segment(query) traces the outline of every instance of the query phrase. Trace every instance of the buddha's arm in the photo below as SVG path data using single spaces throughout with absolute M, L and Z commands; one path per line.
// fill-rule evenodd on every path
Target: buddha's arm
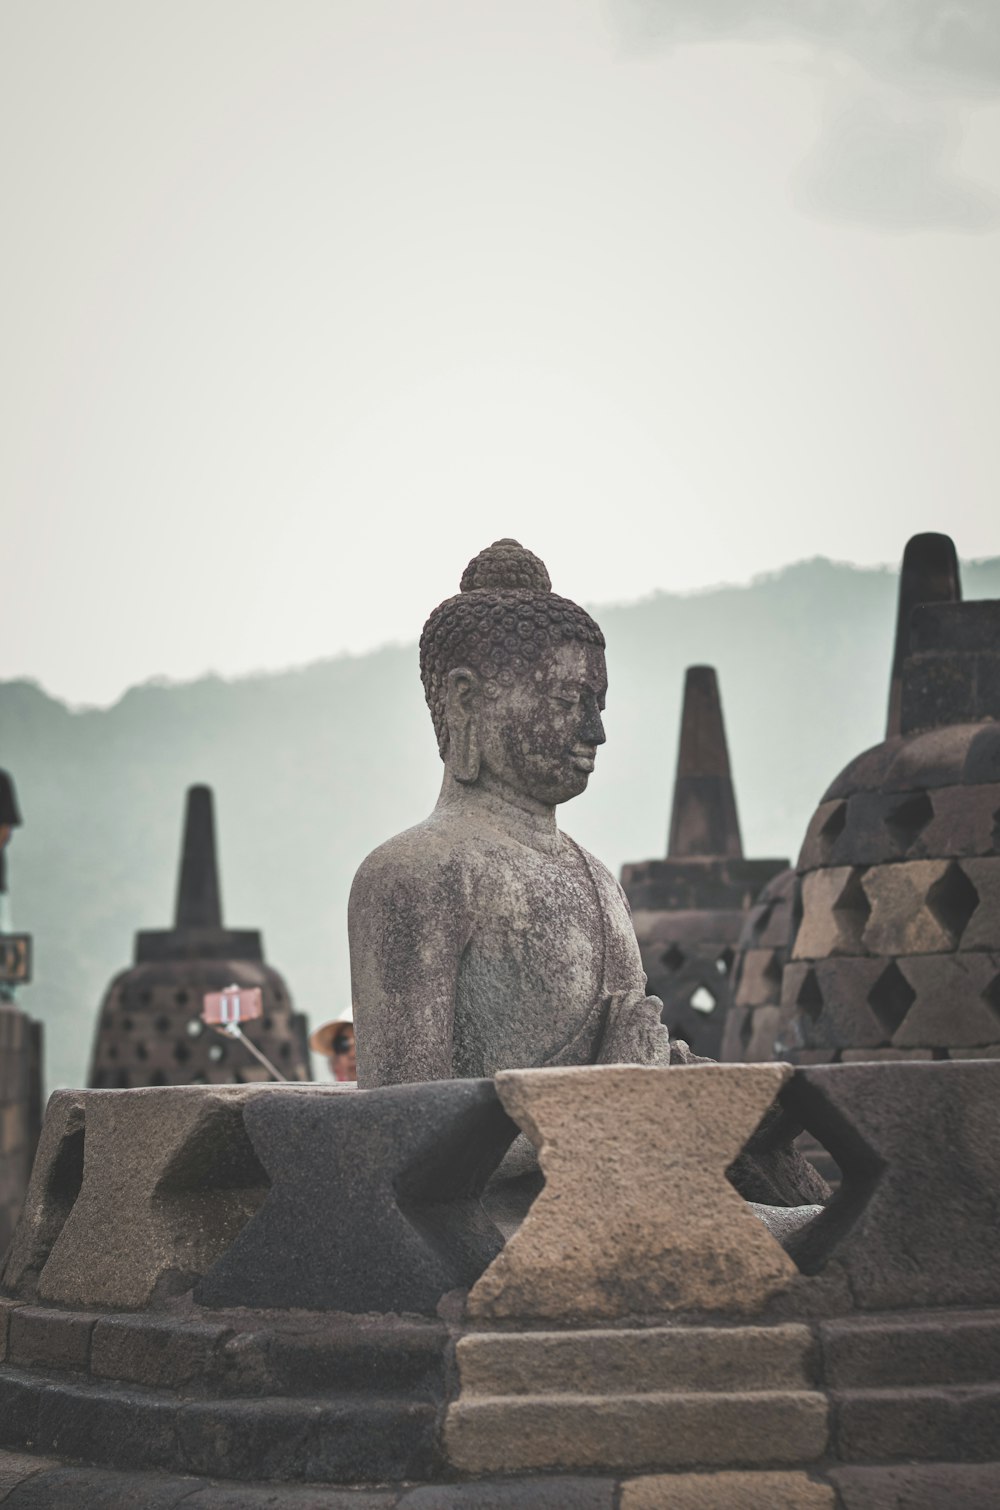
M 453 1071 L 453 1022 L 459 962 L 468 937 L 469 927 L 462 889 L 451 869 L 405 863 L 376 851 L 359 870 L 352 889 L 349 907 L 349 934 L 359 1083 L 360 1088 L 452 1077 Z

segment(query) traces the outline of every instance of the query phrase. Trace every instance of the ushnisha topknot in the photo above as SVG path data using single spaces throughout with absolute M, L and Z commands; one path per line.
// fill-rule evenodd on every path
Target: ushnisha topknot
M 461 578 L 461 591 L 435 608 L 426 622 L 420 640 L 420 670 L 426 698 L 432 716 L 442 759 L 448 746 L 445 706 L 448 672 L 465 666 L 480 676 L 486 696 L 495 695 L 499 687 L 508 686 L 547 650 L 570 639 L 605 648 L 605 639 L 598 625 L 581 606 L 552 592 L 550 576 L 542 560 L 512 539 L 501 539 L 478 554 L 467 566 Z

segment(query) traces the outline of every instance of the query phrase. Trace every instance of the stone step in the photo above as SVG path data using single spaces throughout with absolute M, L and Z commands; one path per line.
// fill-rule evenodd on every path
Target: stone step
M 848 1318 L 823 1323 L 820 1328 L 824 1375 L 829 1386 L 836 1388 L 879 1388 L 895 1385 L 907 1387 L 929 1384 L 953 1385 L 987 1383 L 1000 1379 L 1000 1311 L 951 1311 Z
M 124 1468 L 149 1467 L 238 1479 L 289 1479 L 343 1484 L 426 1479 L 434 1473 L 437 1405 L 430 1401 L 384 1395 L 342 1395 L 197 1399 L 137 1387 L 127 1387 L 0 1367 L 0 1447 L 34 1452 Z
M 463 1395 L 448 1408 L 443 1437 L 449 1461 L 462 1472 L 479 1473 L 561 1469 L 637 1470 L 692 1467 L 806 1464 L 823 1456 L 828 1440 L 828 1402 L 824 1395 L 811 1391 L 763 1390 L 750 1392 L 667 1392 L 602 1394 L 522 1394 L 499 1397 Z
M 463 1399 L 470 1395 L 629 1394 L 675 1390 L 680 1392 L 810 1388 L 815 1382 L 815 1348 L 809 1328 L 799 1324 L 729 1328 L 687 1327 L 559 1332 L 475 1333 L 460 1338 L 456 1351 Z
M 870 1389 L 835 1392 L 831 1397 L 833 1433 L 836 1455 L 848 1463 L 887 1462 L 903 1459 L 983 1462 L 995 1456 L 1000 1438 L 1000 1383 L 968 1387 L 933 1387 Z

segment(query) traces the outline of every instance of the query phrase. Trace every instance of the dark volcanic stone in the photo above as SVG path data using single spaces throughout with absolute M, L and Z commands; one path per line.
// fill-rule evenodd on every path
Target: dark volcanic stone
M 198 1479 L 151 1473 L 135 1473 L 111 1469 L 68 1466 L 48 1469 L 28 1479 L 3 1501 L 5 1507 L 15 1506 L 19 1510 L 172 1510 L 183 1502 L 187 1507 L 192 1504 L 192 1492 L 198 1488 Z
M 580 1477 L 559 1477 L 547 1479 L 522 1479 L 449 1485 L 427 1485 L 403 1494 L 399 1502 L 400 1510 L 611 1510 L 615 1502 L 616 1481 L 609 1479 L 591 1479 Z
M 957 1062 L 861 1063 L 800 1068 L 779 1097 L 791 1114 L 825 1145 L 843 1172 L 844 1184 L 828 1207 L 803 1234 L 803 1245 L 793 1256 L 810 1273 L 830 1262 L 843 1266 L 859 1309 L 996 1304 L 1000 1299 L 1000 1124 L 996 1111 L 1000 1096 L 1000 1061 L 969 1060 Z
M 838 1490 L 845 1510 L 944 1510 L 995 1510 L 1000 1498 L 1000 1463 L 966 1464 L 952 1462 L 936 1464 L 908 1464 L 893 1466 L 837 1468 L 829 1475 Z
M 913 1315 L 851 1318 L 820 1324 L 824 1377 L 833 1388 L 879 1388 L 933 1384 L 951 1385 L 985 1383 L 1000 1379 L 1000 1313 L 955 1311 Z
M 301 1091 L 294 1095 L 260 1098 L 247 1112 L 244 1126 L 272 1183 L 262 1207 L 195 1290 L 196 1301 L 207 1306 L 295 1307 L 347 1311 L 433 1312 L 445 1291 L 471 1286 L 500 1250 L 504 1239 L 483 1212 L 478 1195 L 517 1131 L 501 1106 L 491 1080 L 393 1086 L 354 1094 Z

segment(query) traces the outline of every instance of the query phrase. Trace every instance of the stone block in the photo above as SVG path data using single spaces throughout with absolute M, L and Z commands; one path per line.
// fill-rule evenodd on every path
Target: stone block
M 978 786 L 960 785 L 935 789 L 929 796 L 934 814 L 921 833 L 914 847 L 932 857 L 989 856 L 996 852 L 996 834 L 1000 811 L 1000 783 L 991 783 Z
M 520 1472 L 528 1470 L 624 1470 L 810 1462 L 825 1454 L 828 1433 L 826 1396 L 817 1393 L 771 1391 L 739 1393 L 668 1393 L 641 1395 L 525 1395 L 502 1398 L 460 1396 L 449 1408 L 444 1427 L 445 1450 L 452 1466 L 469 1473 Z
M 14 1311 L 11 1317 L 7 1359 L 16 1367 L 84 1371 L 88 1368 L 91 1335 L 96 1319 L 93 1314 L 75 1313 L 25 1306 Z
M 900 741 L 897 752 L 885 771 L 880 787 L 887 793 L 908 793 L 915 790 L 954 786 L 970 779 L 967 773 L 967 758 L 978 731 L 974 725 L 960 723 L 947 727 L 933 728 Z M 979 779 L 996 780 L 994 776 Z
M 43 1469 L 21 1484 L 13 1495 L 3 1502 L 6 1510 L 92 1510 L 155 1510 L 174 1510 L 183 1503 L 186 1508 L 196 1504 L 198 1479 L 153 1472 L 147 1473 L 94 1467 L 58 1465 L 49 1460 L 36 1459 Z
M 0 1362 L 4 1361 L 7 1355 L 7 1346 L 9 1334 L 10 1318 L 13 1311 L 21 1306 L 24 1302 L 7 1298 L 0 1297 Z
M 746 1050 L 746 1061 L 750 1063 L 773 1061 L 781 1013 L 780 1006 L 760 1006 L 753 1013 L 751 1034 Z
M 982 1046 L 996 1041 L 1000 1033 L 1000 989 L 997 993 L 996 1008 L 990 1005 L 987 994 L 994 982 L 1000 982 L 1000 959 L 995 955 L 959 952 L 945 955 L 927 955 L 898 960 L 898 968 L 915 992 L 915 999 L 893 1036 L 894 1046 L 941 1048 Z
M 613 1317 L 680 1310 L 749 1311 L 790 1284 L 795 1267 L 726 1179 L 726 1171 L 761 1122 L 791 1070 L 783 1065 L 737 1066 L 702 1065 L 664 1070 L 629 1065 L 503 1072 L 495 1081 L 505 1108 L 536 1146 L 545 1184 L 521 1226 L 469 1295 L 469 1311 L 472 1316 Z
M 434 1438 L 437 1410 L 432 1402 L 347 1396 L 322 1398 L 213 1400 L 182 1405 L 177 1417 L 177 1439 L 185 1468 L 196 1473 L 238 1479 L 283 1479 L 358 1483 L 430 1478 L 435 1464 Z
M 838 954 L 856 954 L 861 952 L 862 935 L 868 919 L 868 904 L 862 889 L 862 874 L 851 866 L 837 866 L 810 872 L 802 879 L 802 900 L 803 912 L 792 952 L 794 960 L 824 958 Z
M 960 1408 L 961 1459 L 977 1461 L 988 1460 L 997 1457 L 1000 1440 L 1000 1381 L 994 1379 L 990 1384 L 973 1388 L 964 1394 Z
M 774 1004 L 780 997 L 781 963 L 774 948 L 753 948 L 745 951 L 740 957 L 740 971 L 735 993 L 735 1001 L 738 1006 L 749 1007 Z
M 896 760 L 904 743 L 901 737 L 894 736 L 863 752 L 852 760 L 833 781 L 823 796 L 823 803 L 850 797 L 854 792 L 879 789 Z
M 832 1487 L 801 1472 L 773 1471 L 722 1471 L 712 1474 L 678 1474 L 631 1479 L 622 1484 L 620 1510 L 836 1510 L 836 1498 Z
M 326 1309 L 356 1312 L 434 1312 L 443 1293 L 472 1284 L 503 1245 L 503 1239 L 483 1210 L 478 1195 L 516 1133 L 489 1080 L 451 1080 L 370 1090 L 347 1096 L 314 1089 L 261 1097 L 246 1113 L 246 1127 L 272 1185 L 265 1204 L 196 1290 L 196 1299 L 202 1305 Z
M 400 1510 L 614 1510 L 617 1483 L 611 1479 L 558 1476 L 549 1478 L 525 1478 L 443 1485 L 426 1485 L 404 1492 L 399 1501 Z
M 84 1092 L 62 1091 L 53 1094 L 49 1100 L 20 1222 L 7 1252 L 0 1279 L 8 1290 L 33 1298 L 39 1275 L 79 1194 L 83 1175 L 84 1128 Z
M 449 1337 L 443 1323 L 382 1316 L 370 1317 L 326 1318 L 313 1315 L 297 1324 L 265 1325 L 233 1335 L 223 1348 L 228 1392 L 238 1394 L 322 1394 L 328 1392 L 374 1392 L 398 1396 L 408 1392 L 423 1398 L 438 1398 L 444 1395 L 445 1349 Z
M 970 743 L 963 770 L 963 781 L 969 785 L 996 784 L 1000 779 L 1000 724 L 993 722 L 977 728 Z
M 225 1366 L 223 1356 L 224 1343 L 233 1334 L 230 1327 L 145 1315 L 105 1316 L 97 1321 L 91 1340 L 90 1371 L 96 1377 L 136 1383 L 156 1388 L 178 1389 L 195 1381 L 206 1383 L 222 1374 Z
M 862 885 L 871 907 L 871 915 L 863 930 L 863 947 L 872 954 L 896 956 L 947 951 L 956 947 L 960 930 L 954 931 L 948 921 L 932 904 L 932 893 L 944 880 L 954 862 L 946 860 L 919 860 L 872 867 L 863 876 Z
M 943 1388 L 905 1388 L 835 1392 L 832 1398 L 834 1439 L 838 1456 L 849 1462 L 881 1461 L 899 1459 L 962 1460 L 960 1400 L 958 1392 Z
M 184 1510 L 393 1510 L 399 1502 L 397 1488 L 379 1489 L 334 1488 L 329 1485 L 306 1486 L 296 1485 L 234 1485 L 230 1483 L 202 1487 L 184 1502 Z
M 268 1097 L 280 1088 L 182 1086 L 82 1093 L 86 1147 L 80 1191 L 56 1239 L 38 1281 L 39 1297 L 62 1304 L 136 1308 L 146 1305 L 158 1289 L 184 1290 L 228 1247 L 264 1198 L 268 1182 L 243 1129 L 243 1109 L 254 1097 Z
M 684 1327 L 517 1333 L 496 1332 L 467 1334 L 457 1342 L 456 1357 L 462 1395 L 499 1396 L 559 1392 L 584 1395 L 677 1391 L 790 1390 L 812 1387 L 814 1380 L 813 1339 L 807 1326 L 789 1323 L 772 1326 L 742 1326 L 730 1328 Z
M 848 802 L 841 797 L 821 802 L 810 820 L 797 861 L 797 870 L 805 872 L 836 863 L 833 857 L 846 828 L 848 813 Z
M 908 1464 L 872 1467 L 855 1466 L 833 1468 L 829 1475 L 839 1494 L 844 1510 L 946 1510 L 996 1510 L 1000 1485 L 1000 1463 L 970 1464 L 951 1462 L 944 1464 Z
M 54 1460 L 38 1457 L 32 1455 L 7 1451 L 0 1451 L 0 1502 L 18 1485 L 33 1475 L 41 1473 L 54 1465 Z
M 969 1048 L 950 1048 L 948 1057 L 956 1059 L 977 1058 L 1000 1059 L 1000 1042 L 979 1047 Z
M 989 858 L 968 859 L 961 862 L 961 870 L 971 883 L 978 896 L 978 904 L 962 933 L 960 945 L 962 951 L 977 950 L 1000 950 L 1000 856 Z
M 752 1014 L 746 1007 L 732 1006 L 727 1014 L 721 1043 L 720 1054 L 723 1063 L 743 1062 L 752 1026 L 751 1022 Z
M 174 1403 L 164 1398 L 92 1384 L 82 1387 L 76 1383 L 51 1381 L 38 1395 L 36 1436 L 32 1440 L 41 1450 L 63 1458 L 112 1463 L 122 1467 L 171 1467 L 174 1459 Z
M 1000 1061 L 963 1061 L 843 1064 L 797 1070 L 781 1099 L 790 1114 L 824 1144 L 843 1172 L 842 1188 L 823 1213 L 805 1231 L 794 1255 L 807 1273 L 835 1264 L 844 1269 L 859 1310 L 895 1309 L 904 1307 L 996 1305 L 1000 1300 L 1000 1248 L 996 1241 L 996 1191 L 1000 1184 L 1000 1126 L 995 1113 L 1000 1094 Z
M 860 1049 L 854 1050 L 846 1049 L 841 1052 L 840 1058 L 842 1063 L 862 1063 L 918 1061 L 928 1062 L 934 1060 L 934 1051 L 930 1049 L 908 1049 L 887 1047 L 889 1048 Z

